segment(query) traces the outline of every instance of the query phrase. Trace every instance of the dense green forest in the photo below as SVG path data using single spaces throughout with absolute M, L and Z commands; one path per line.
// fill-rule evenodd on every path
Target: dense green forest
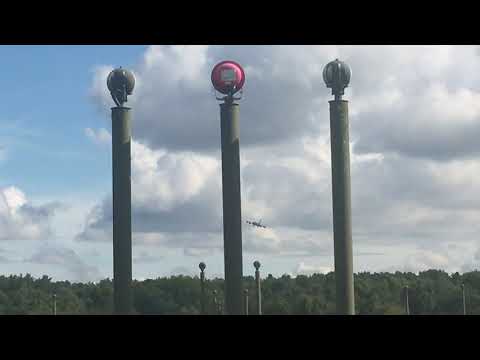
M 355 275 L 356 310 L 357 314 L 404 314 L 403 289 L 405 285 L 409 285 L 409 302 L 411 314 L 462 314 L 463 308 L 461 284 L 465 284 L 467 314 L 480 314 L 480 272 L 476 271 L 462 274 L 456 273 L 450 275 L 443 271 L 429 270 L 418 274 L 410 273 L 360 273 Z M 0 276 L 0 314 L 53 314 L 53 294 L 56 294 L 56 314 L 112 314 L 113 294 L 112 281 L 108 279 L 95 283 L 73 283 L 66 281 L 52 282 L 48 276 L 36 279 L 28 274 L 24 276 Z M 300 275 L 294 278 L 287 275 L 277 278 L 269 275 L 262 280 L 262 304 L 264 314 L 335 314 L 335 284 L 334 273 L 308 275 Z M 134 281 L 134 301 L 137 314 L 200 314 L 200 281 L 198 277 L 180 276 Z M 207 305 L 209 314 L 218 314 L 221 310 L 223 299 L 223 279 L 206 280 Z M 250 314 L 255 313 L 255 282 L 253 277 L 245 277 L 245 284 L 250 294 Z

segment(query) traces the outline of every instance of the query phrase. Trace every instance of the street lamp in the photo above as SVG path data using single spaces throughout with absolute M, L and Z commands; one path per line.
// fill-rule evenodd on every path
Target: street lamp
M 347 64 L 337 59 L 324 66 L 323 77 L 327 87 L 332 89 L 334 100 L 329 102 L 330 106 L 330 114 L 332 182 L 333 218 L 335 271 L 336 287 L 336 309 L 338 314 L 355 315 L 354 296 L 353 263 L 352 246 L 351 203 L 349 136 L 348 101 L 342 100 L 342 96 L 350 81 L 351 71 Z
M 112 71 L 107 77 L 107 85 L 116 106 L 112 108 L 112 151 L 113 183 L 113 266 L 114 314 L 131 314 L 133 310 L 132 279 L 132 245 L 131 222 L 131 117 L 131 109 L 123 106 L 127 100 L 127 96 L 132 94 L 135 83 L 135 78 L 131 72 L 120 67 Z
M 199 266 L 201 273 L 200 272 L 201 291 L 201 314 L 204 315 L 205 315 L 205 276 L 204 271 L 206 267 L 205 263 L 204 262 L 200 262 Z
M 345 63 L 337 59 L 327 64 L 324 69 L 323 74 L 323 78 L 325 82 L 327 87 L 332 89 L 332 95 L 334 95 L 336 100 L 341 100 L 344 93 L 344 88 L 348 87 L 351 77 L 351 70 L 349 66 Z
M 261 265 L 259 261 L 254 261 L 253 266 L 254 264 L 255 270 L 256 291 L 257 305 L 257 315 L 262 315 L 262 309 L 261 290 L 261 282 L 260 273 L 259 269 Z
M 406 315 L 410 315 L 409 300 L 409 288 L 410 287 L 406 286 L 404 288 L 404 297 L 405 297 L 404 301 L 405 309 L 405 313 Z
M 222 315 L 221 303 L 218 301 L 217 296 L 217 291 L 215 290 L 213 290 L 213 297 L 214 309 L 214 313 L 218 315 Z
M 240 315 L 244 313 L 242 302 L 243 275 L 242 266 L 242 236 L 240 171 L 239 140 L 239 105 L 233 101 L 241 99 L 234 94 L 241 93 L 245 80 L 245 72 L 238 63 L 231 61 L 222 61 L 213 68 L 211 78 L 214 89 L 224 95 L 220 97 L 216 96 L 217 100 L 223 101 L 220 105 L 222 164 L 223 219 L 224 233 L 225 288 L 225 312 L 230 315 Z
M 463 315 L 466 315 L 466 305 L 465 290 L 465 286 L 462 282 L 461 286 L 462 290 L 463 309 Z
M 53 315 L 57 315 L 56 304 L 56 295 L 54 292 L 53 297 Z

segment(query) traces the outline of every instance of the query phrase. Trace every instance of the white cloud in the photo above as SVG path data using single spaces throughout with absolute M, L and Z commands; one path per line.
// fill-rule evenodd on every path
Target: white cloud
M 2 195 L 5 203 L 9 210 L 12 215 L 16 214 L 19 208 L 26 204 L 26 199 L 25 194 L 16 187 L 10 186 L 2 190 Z
M 450 266 L 450 262 L 448 256 L 444 254 L 441 254 L 430 251 L 418 251 L 407 259 L 404 265 L 404 271 L 408 271 L 415 272 L 423 271 L 431 269 L 445 269 Z
M 146 251 L 142 251 L 137 255 L 134 254 L 133 259 L 132 258 L 133 263 L 157 263 L 164 257 L 160 256 L 157 255 L 157 256 Z
M 304 263 L 305 262 L 300 262 L 296 268 L 294 272 L 295 275 L 311 275 L 315 273 L 324 274 L 328 273 L 333 271 L 333 268 L 326 266 L 312 265 Z
M 52 203 L 36 206 L 28 202 L 26 195 L 19 189 L 13 186 L 0 188 L 0 240 L 39 240 L 47 238 L 51 235 L 50 222 L 55 210 L 60 206 L 56 203 Z
M 105 65 L 101 66 L 98 66 L 93 69 L 93 81 L 90 89 L 89 90 L 89 95 L 97 106 L 100 112 L 106 114 L 110 113 L 110 108 L 114 106 L 114 104 L 107 87 L 107 83 L 106 81 L 109 73 L 114 69 L 114 65 Z
M 100 145 L 111 145 L 111 135 L 109 131 L 104 128 L 101 128 L 97 130 L 89 128 L 85 128 L 85 135 L 89 138 L 95 143 Z
M 135 191 L 134 201 L 139 206 L 147 208 L 158 208 L 162 210 L 170 210 L 174 205 L 183 203 L 201 191 L 206 184 L 209 178 L 215 175 L 218 177 L 219 169 L 218 161 L 210 157 L 197 154 L 191 152 L 175 153 L 170 153 L 158 150 L 154 151 L 143 145 L 134 141 L 132 145 L 132 186 Z
M 73 250 L 68 248 L 56 246 L 43 246 L 38 249 L 31 257 L 25 260 L 26 262 L 50 266 L 59 266 L 66 269 L 70 272 L 71 278 L 75 281 L 87 282 L 101 279 L 102 277 L 98 270 L 95 266 L 91 266 L 85 263 L 83 259 Z

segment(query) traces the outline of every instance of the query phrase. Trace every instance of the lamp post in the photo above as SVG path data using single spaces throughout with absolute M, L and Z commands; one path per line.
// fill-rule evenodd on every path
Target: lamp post
M 463 310 L 463 315 L 466 315 L 466 305 L 465 290 L 465 286 L 462 282 L 461 286 L 462 290 L 462 294 Z
M 201 314 L 204 315 L 205 315 L 205 276 L 204 271 L 206 267 L 205 263 L 201 262 L 200 262 L 199 266 L 201 273 L 200 273 L 201 293 Z
M 213 290 L 213 294 L 214 312 L 215 314 L 220 315 L 222 314 L 221 304 L 218 302 L 217 295 L 217 291 L 215 290 Z
M 259 269 L 261 265 L 259 261 L 254 261 L 253 266 L 254 264 L 255 270 L 256 291 L 257 309 L 257 315 L 262 315 L 262 310 L 261 291 L 261 282 L 260 273 Z
M 225 277 L 225 313 L 231 315 L 243 315 L 242 296 L 243 280 L 242 257 L 242 236 L 240 171 L 239 140 L 239 107 L 235 100 L 241 99 L 233 96 L 242 89 L 245 79 L 244 71 L 240 65 L 232 61 L 222 61 L 213 68 L 211 76 L 213 87 L 224 96 L 215 98 L 222 101 L 220 106 L 222 165 L 222 180 L 224 247 Z
M 57 315 L 56 304 L 56 295 L 54 292 L 53 297 L 53 315 Z
M 132 277 L 132 245 L 131 220 L 131 109 L 123 106 L 127 100 L 127 96 L 132 94 L 135 83 L 135 79 L 132 73 L 122 68 L 112 70 L 107 79 L 107 85 L 116 106 L 112 108 L 112 151 L 113 183 L 113 277 L 114 299 L 114 314 L 131 314 L 133 310 Z
M 406 286 L 404 288 L 404 297 L 405 313 L 406 315 L 410 315 L 409 302 L 409 288 L 410 287 Z
M 248 289 L 244 289 L 244 313 L 245 315 L 249 315 L 249 293 Z
M 348 101 L 342 99 L 343 92 L 350 82 L 351 71 L 347 64 L 336 59 L 325 66 L 323 73 L 323 78 L 327 87 L 332 89 L 334 100 L 329 102 L 330 106 L 331 157 L 332 175 L 333 224 L 334 236 L 334 253 L 336 288 L 336 308 L 337 314 L 350 315 L 355 315 L 354 298 L 353 264 L 352 245 L 351 203 L 349 136 Z

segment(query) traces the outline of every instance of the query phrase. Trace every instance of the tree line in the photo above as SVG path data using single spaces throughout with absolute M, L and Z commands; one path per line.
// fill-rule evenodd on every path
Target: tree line
M 442 314 L 463 314 L 462 283 L 465 288 L 467 314 L 480 314 L 480 271 L 475 271 L 462 274 L 457 273 L 449 274 L 440 270 L 428 270 L 417 274 L 409 272 L 381 273 L 366 272 L 355 274 L 355 306 L 357 314 L 379 315 L 384 314 L 405 314 L 404 297 L 404 287 L 409 286 L 409 301 L 410 315 Z M 113 314 L 113 285 L 111 280 L 107 279 L 94 283 L 74 283 L 67 281 L 54 281 L 46 275 L 40 278 L 34 278 L 30 274 L 20 275 L 0 276 L 0 314 L 5 315 L 21 314 L 36 315 L 53 313 L 54 293 L 57 314 L 88 314 L 92 315 Z M 300 275 L 293 277 L 286 275 L 276 278 L 270 274 L 262 279 L 262 312 L 266 315 L 304 315 L 311 314 L 324 315 L 335 314 L 335 274 L 331 272 L 326 274 Z M 142 281 L 133 281 L 135 314 L 188 315 L 200 314 L 201 287 L 199 277 L 178 275 L 166 278 L 149 279 Z M 223 279 L 206 279 L 206 309 L 209 314 L 219 314 L 223 312 Z M 247 275 L 244 279 L 244 285 L 249 291 L 249 314 L 256 314 L 255 278 Z

